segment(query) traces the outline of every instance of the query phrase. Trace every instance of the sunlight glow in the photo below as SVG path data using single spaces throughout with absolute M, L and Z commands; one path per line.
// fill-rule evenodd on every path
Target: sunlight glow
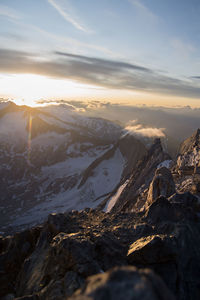
M 95 86 L 92 86 L 75 82 L 76 81 L 57 79 L 49 78 L 44 76 L 29 74 L 16 74 L 10 75 L 4 74 L 0 74 L 0 90 L 1 96 L 9 97 L 14 98 L 14 103 L 21 105 L 36 106 L 38 100 L 45 99 L 59 98 L 60 99 L 69 99 L 75 97 L 81 97 L 83 94 L 86 95 L 90 94 L 92 89 L 95 89 Z
M 72 80 L 56 79 L 34 74 L 0 74 L 0 98 L 8 98 L 19 105 L 37 106 L 46 105 L 50 102 L 56 100 L 66 100 L 91 101 L 96 101 L 118 103 L 122 103 L 126 105 L 139 105 L 162 106 L 167 106 L 171 107 L 179 105 L 182 106 L 188 105 L 188 100 L 187 98 L 172 96 L 167 96 L 139 91 L 126 90 L 120 89 L 113 89 L 77 82 Z M 200 107 L 199 100 L 197 99 L 190 99 L 190 107 Z
M 30 162 L 31 148 L 31 140 L 32 126 L 32 117 L 30 113 L 29 119 L 29 123 L 28 138 L 28 163 L 30 166 Z

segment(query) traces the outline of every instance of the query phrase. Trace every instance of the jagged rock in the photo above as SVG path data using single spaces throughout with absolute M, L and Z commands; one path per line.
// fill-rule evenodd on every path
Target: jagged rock
M 2 251 L 0 257 L 0 287 L 1 285 L 0 292 L 0 297 L 13 292 L 15 284 L 16 278 L 20 270 L 22 264 L 25 258 L 28 257 L 33 250 L 37 241 L 40 232 L 40 228 L 36 228 L 15 234 L 14 238 L 9 237 L 2 239 L 1 244 Z
M 103 270 L 107 270 L 113 266 L 126 264 L 126 259 L 125 255 L 126 251 L 125 247 L 119 243 L 118 239 L 110 232 L 92 232 L 87 224 L 87 217 L 92 214 L 96 217 L 95 222 L 99 221 L 97 216 L 103 214 L 100 212 L 95 212 L 89 209 L 81 213 L 74 212 L 74 217 L 72 213 L 66 214 L 50 215 L 46 224 L 42 232 L 34 251 L 29 258 L 25 260 L 17 279 L 17 296 L 36 294 L 46 299 L 47 295 L 52 295 L 50 299 L 62 299 L 66 296 L 69 295 L 83 283 L 85 278 L 91 275 L 99 273 Z M 85 224 L 85 230 L 76 224 L 82 220 Z M 60 228 L 68 232 L 75 231 L 70 233 L 63 232 L 57 233 Z M 71 220 L 71 228 L 70 228 L 69 220 Z M 62 292 L 58 294 L 57 290 Z
M 91 277 L 87 280 L 86 285 L 80 290 L 75 293 L 70 299 L 73 300 L 79 300 L 83 299 L 87 300 L 91 299 L 98 300 L 111 300 L 113 299 L 120 300 L 124 299 L 129 300 L 138 300 L 142 299 L 149 300 L 176 300 L 172 294 L 165 285 L 161 279 L 150 270 L 147 269 L 143 270 L 138 270 L 134 267 L 127 267 L 117 268 L 103 274 L 99 274 Z
M 147 150 L 144 144 L 138 139 L 131 135 L 126 135 L 122 137 L 121 137 L 118 142 L 118 146 L 121 152 L 127 160 L 126 166 L 123 172 L 122 177 L 122 178 L 126 177 L 131 174 L 132 171 L 136 166 L 138 162 L 139 161 L 144 158 L 144 157 L 147 153 Z
M 174 208 L 169 201 L 165 197 L 161 196 L 160 196 L 150 205 L 146 213 L 145 217 L 148 222 L 156 223 L 159 222 L 174 221 L 175 219 L 175 215 Z
M 181 203 L 185 205 L 186 207 L 190 207 L 196 211 L 200 211 L 200 202 L 199 198 L 192 194 L 193 193 L 187 192 L 185 193 L 179 194 L 177 193 L 173 195 L 169 198 L 169 201 L 173 203 Z
M 199 153 L 200 147 L 200 129 L 198 129 L 194 134 L 183 142 L 180 147 L 179 154 L 177 158 L 176 166 L 175 167 L 175 171 L 180 175 L 178 176 L 192 175 L 195 173 L 199 173 L 200 159 L 200 151 Z
M 175 238 L 171 238 L 166 235 L 154 235 L 152 236 L 148 236 L 140 239 L 133 243 L 130 247 L 127 255 L 128 261 L 131 264 L 143 264 L 141 265 L 149 264 L 162 263 L 166 263 L 172 260 L 175 260 L 178 254 L 176 244 Z
M 59 233 L 50 241 L 46 238 L 41 241 L 39 241 L 38 246 L 31 256 L 25 262 L 18 279 L 19 283 L 18 290 L 18 296 L 21 296 L 25 294 L 31 294 L 40 292 L 44 294 L 43 288 L 50 284 L 50 286 L 46 289 L 54 290 L 55 287 L 52 288 L 52 283 L 54 285 L 60 281 L 63 282 L 67 271 L 71 270 L 82 276 L 83 278 L 96 273 L 100 272 L 100 267 L 94 258 L 95 253 L 93 244 L 90 241 L 86 236 L 80 233 L 69 234 L 65 233 Z M 64 290 L 62 296 L 66 295 Z
M 161 143 L 160 139 L 155 139 L 154 143 L 148 151 L 147 155 L 140 161 L 138 163 L 135 169 L 131 175 L 128 179 L 128 183 L 113 207 L 111 211 L 115 213 L 119 212 L 124 211 L 128 212 L 133 211 L 139 197 L 142 192 L 141 187 L 143 191 L 147 188 L 152 180 L 158 165 L 163 161 L 171 159 L 168 154 L 164 152 Z
M 173 178 L 171 174 L 170 170 L 165 167 L 160 167 L 162 168 L 157 169 L 155 173 L 155 175 L 150 185 L 147 198 L 147 205 L 149 205 L 155 201 L 159 196 L 163 196 L 167 197 L 167 198 L 175 193 L 175 186 Z
M 181 144 L 179 152 L 180 154 L 184 154 L 188 152 L 193 151 L 194 147 L 199 147 L 200 143 L 200 129 L 198 128 L 193 134 L 193 135 L 188 138 Z
M 160 275 L 167 285 L 176 295 L 178 299 L 198 299 L 200 295 L 199 279 L 200 271 L 200 262 L 199 258 L 200 241 L 197 242 L 196 235 L 199 234 L 199 229 L 182 224 L 175 226 L 173 231 L 165 235 L 160 234 L 143 238 L 130 245 L 128 256 L 129 263 L 143 267 L 151 268 Z
M 146 212 L 144 219 L 150 223 L 171 222 L 177 222 L 185 220 L 189 220 L 193 221 L 198 220 L 198 217 L 195 210 L 193 210 L 191 206 L 185 203 L 180 200 L 180 202 L 174 202 L 162 196 L 160 196 L 150 205 Z M 175 199 L 176 199 L 176 194 L 171 197 Z
M 148 209 L 145 213 L 135 213 L 107 214 L 98 210 L 89 209 L 79 212 L 75 211 L 63 214 L 52 214 L 47 221 L 36 231 L 38 233 L 30 249 L 23 247 L 27 251 L 25 256 L 21 256 L 21 249 L 13 248 L 13 254 L 9 245 L 15 245 L 19 235 L 0 240 L 1 249 L 0 262 L 7 258 L 7 264 L 1 264 L 0 280 L 1 284 L 1 298 L 11 293 L 16 297 L 23 299 L 41 300 L 45 299 L 58 300 L 71 296 L 75 291 L 83 286 L 88 276 L 109 271 L 109 269 L 118 266 L 126 266 L 130 263 L 136 265 L 140 268 L 147 267 L 153 269 L 165 282 L 171 291 L 176 295 L 178 300 L 192 299 L 198 300 L 200 295 L 199 283 L 200 273 L 200 227 L 199 219 L 194 210 L 182 203 L 172 202 L 163 197 L 159 197 Z M 35 229 L 22 234 L 28 240 Z M 12 268 L 17 262 L 17 268 Z M 8 262 L 10 267 L 5 269 Z M 140 245 L 134 249 L 133 245 Z M 129 254 L 127 258 L 127 254 L 130 249 Z

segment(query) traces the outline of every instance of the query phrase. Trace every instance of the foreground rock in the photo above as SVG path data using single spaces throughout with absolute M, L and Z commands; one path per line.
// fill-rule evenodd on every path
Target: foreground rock
M 168 289 L 161 279 L 157 276 L 150 270 L 146 269 L 142 270 L 139 270 L 134 267 L 128 267 L 116 268 L 103 274 L 99 274 L 91 277 L 86 281 L 86 283 L 82 289 L 76 292 L 74 296 L 69 299 L 74 300 L 79 300 L 83 299 L 88 300 L 105 300 L 105 299 L 109 300 L 113 299 L 120 300 L 126 299 L 127 300 L 138 300 L 142 299 L 149 300 L 176 300 L 172 294 Z
M 77 299 L 162 299 L 168 291 L 160 281 L 162 279 L 170 291 L 179 300 L 191 299 L 196 300 L 200 298 L 200 220 L 194 208 L 194 201 L 181 201 L 175 198 L 170 201 L 162 196 L 151 204 L 147 211 L 143 213 L 135 213 L 107 214 L 101 211 L 88 209 L 81 212 L 74 211 L 66 214 L 52 214 L 42 226 L 19 233 L 13 236 L 0 239 L 0 282 L 1 286 L 0 293 L 0 299 L 57 299 L 66 299 L 70 297 Z M 141 271 L 145 268 L 152 269 L 161 279 L 157 278 L 151 271 Z M 103 295 L 108 295 L 107 298 L 99 298 L 101 289 Z M 160 298 L 158 289 L 161 285 L 163 292 Z M 136 266 L 139 270 L 127 268 L 128 265 Z M 121 285 L 117 287 L 117 281 L 121 281 Z M 116 267 L 120 269 L 110 270 Z

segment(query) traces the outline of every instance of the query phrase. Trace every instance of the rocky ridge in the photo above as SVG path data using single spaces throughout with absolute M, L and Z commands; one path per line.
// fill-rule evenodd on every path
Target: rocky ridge
M 22 231 L 10 236 L 0 237 L 0 296 L 2 300 L 15 299 L 89 299 L 130 299 L 137 300 L 142 299 L 155 300 L 159 299 L 196 300 L 200 298 L 200 206 L 198 185 L 200 184 L 199 170 L 200 150 L 200 129 L 192 137 L 183 142 L 176 160 L 172 162 L 168 154 L 163 149 L 159 138 L 139 162 L 134 170 L 127 169 L 119 186 L 113 191 L 115 199 L 110 195 L 100 204 L 99 209 L 88 209 L 63 213 L 56 213 L 50 214 L 46 222 L 39 226 Z M 87 181 L 96 165 L 92 164 L 85 175 Z M 101 210 L 112 200 L 113 204 L 107 213 Z
M 196 206 L 191 197 L 188 195 L 188 201 L 182 201 L 181 197 L 171 200 L 161 196 L 154 201 L 144 213 L 132 213 L 110 214 L 97 210 L 87 209 L 81 212 L 75 211 L 63 214 L 51 214 L 43 225 L 8 237 L 1 237 L 0 242 L 1 253 L 0 258 L 0 271 L 1 299 L 69 299 L 113 299 L 113 295 L 117 295 L 119 288 L 119 294 L 128 293 L 127 299 L 140 299 L 141 295 L 145 295 L 144 299 L 167 299 L 166 294 L 171 299 L 199 299 L 200 293 L 199 285 L 200 259 L 200 219 L 196 210 Z M 120 281 L 121 288 L 116 284 Z M 162 289 L 160 295 L 157 289 Z M 141 287 L 138 291 L 137 284 Z M 128 286 L 128 291 L 123 289 Z

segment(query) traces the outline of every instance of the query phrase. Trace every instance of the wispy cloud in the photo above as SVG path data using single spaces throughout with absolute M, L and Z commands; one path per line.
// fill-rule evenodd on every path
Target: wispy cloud
M 79 30 L 87 33 L 91 33 L 91 31 L 82 24 L 81 23 L 78 19 L 73 16 L 72 15 L 67 9 L 65 5 L 64 7 L 62 4 L 55 0 L 48 0 L 49 4 L 54 8 L 55 8 L 58 13 L 68 22 L 72 24 L 75 28 Z
M 18 13 L 14 10 L 9 7 L 4 5 L 0 5 L 0 17 L 5 17 L 11 19 L 17 20 L 21 18 L 20 17 Z
M 158 16 L 151 11 L 148 7 L 143 4 L 141 0 L 128 0 L 138 11 L 141 15 L 142 14 L 145 19 L 147 18 L 151 20 L 152 21 L 156 21 L 158 20 Z
M 124 130 L 125 134 L 124 135 L 130 134 L 135 136 L 144 137 L 152 138 L 153 137 L 165 137 L 164 130 L 166 129 L 162 128 L 157 128 L 149 127 L 145 127 L 140 124 L 136 124 L 137 122 L 137 120 L 131 120 L 133 121 L 129 121 L 129 122 L 125 128 Z
M 189 78 L 194 79 L 200 80 L 200 76 L 192 76 Z
M 196 51 L 196 48 L 191 44 L 182 40 L 183 39 L 177 38 L 175 38 L 171 40 L 171 46 L 173 47 L 177 54 L 178 55 L 182 57 L 187 58 L 191 55 Z
M 121 61 L 104 59 L 79 55 L 68 53 L 58 52 L 52 53 L 51 59 L 38 59 L 39 55 L 31 53 L 4 49 L 0 49 L 0 73 L 30 73 L 48 76 L 56 78 L 61 78 L 73 80 L 83 83 L 107 88 L 116 89 L 147 92 L 150 93 L 156 93 L 164 95 L 169 95 L 195 98 L 200 100 L 200 87 L 196 82 L 166 76 L 154 70 L 139 65 Z
M 97 45 L 90 43 L 85 43 L 79 40 L 72 38 L 63 36 L 49 32 L 37 26 L 33 25 L 29 25 L 29 29 L 37 31 L 40 35 L 41 33 L 45 39 L 45 37 L 48 38 L 50 40 L 56 41 L 57 46 L 58 45 L 60 44 L 62 47 L 63 48 L 67 49 L 67 48 L 71 49 L 72 52 L 74 48 L 75 48 L 77 52 L 80 48 L 82 51 L 86 49 L 91 49 L 97 51 L 95 52 L 100 52 L 104 54 L 108 55 L 111 57 L 119 57 L 119 54 L 112 51 L 105 47 Z
M 1 32 L 0 35 L 0 37 L 13 40 L 18 41 L 26 41 L 29 39 L 27 38 L 26 37 L 16 33 L 6 32 Z

